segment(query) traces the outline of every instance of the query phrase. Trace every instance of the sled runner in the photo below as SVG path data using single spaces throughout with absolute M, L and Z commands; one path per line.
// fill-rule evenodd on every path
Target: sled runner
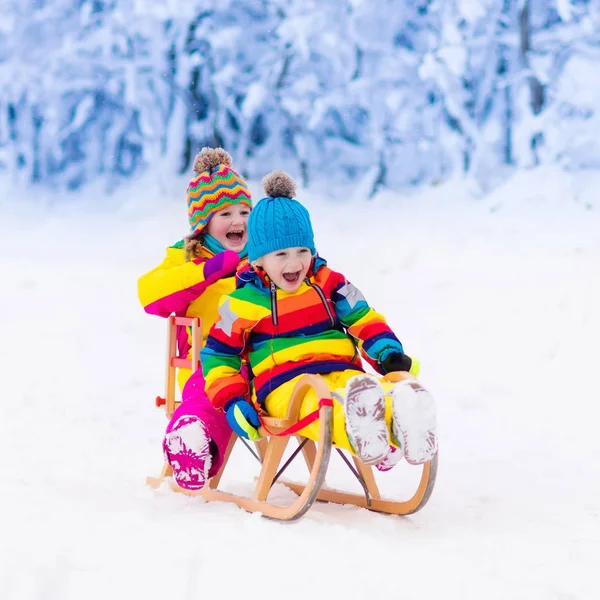
M 388 514 L 408 515 L 420 510 L 427 502 L 432 493 L 436 477 L 438 457 L 437 452 L 432 460 L 415 469 L 422 468 L 420 480 L 412 496 L 404 500 L 385 499 L 381 496 L 372 467 L 332 446 L 332 398 L 328 387 L 319 375 L 305 375 L 298 382 L 292 394 L 286 419 L 262 417 L 263 426 L 260 431 L 264 438 L 256 443 L 256 454 L 245 439 L 232 434 L 220 472 L 210 479 L 202 490 L 188 491 L 181 488 L 171 479 L 172 469 L 166 462 L 159 477 L 147 477 L 147 484 L 154 488 L 160 487 L 165 480 L 169 480 L 172 489 L 190 496 L 200 495 L 207 500 L 231 502 L 248 511 L 261 513 L 264 517 L 284 521 L 295 521 L 302 517 L 316 500 L 341 504 L 349 504 Z M 177 356 L 176 336 L 177 326 L 192 327 L 193 357 L 197 357 L 201 346 L 201 327 L 197 318 L 178 317 L 170 316 L 168 330 L 166 388 L 165 398 L 157 397 L 156 406 L 165 406 L 167 417 L 171 416 L 177 405 L 175 398 L 175 373 L 177 368 L 198 368 L 198 360 L 191 361 Z M 220 490 L 218 486 L 232 450 L 239 439 L 262 462 L 253 497 L 244 497 Z M 330 488 L 324 482 L 333 449 L 339 454 L 356 478 L 363 493 L 352 493 Z M 309 472 L 308 481 L 304 484 L 284 480 L 280 477 L 288 466 L 301 452 Z M 276 481 L 296 493 L 297 497 L 290 505 L 280 505 L 269 501 L 269 492 Z M 320 399 L 318 411 L 299 421 L 298 416 L 304 395 L 312 388 Z M 315 419 L 319 419 L 319 439 L 316 443 L 296 433 Z M 298 446 L 284 464 L 280 466 L 286 449 L 292 437 L 298 441 Z M 389 373 L 386 378 L 391 381 L 413 378 L 408 372 Z

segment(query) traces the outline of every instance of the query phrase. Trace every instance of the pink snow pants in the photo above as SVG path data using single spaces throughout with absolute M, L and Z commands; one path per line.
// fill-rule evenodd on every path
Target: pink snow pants
M 182 402 L 175 411 L 166 429 L 166 434 L 170 433 L 178 419 L 185 416 L 194 416 L 201 420 L 205 427 L 211 442 L 210 446 L 212 458 L 209 477 L 216 475 L 221 467 L 226 449 L 232 432 L 224 413 L 216 410 L 210 402 L 205 392 L 205 383 L 201 369 L 197 369 L 189 378 L 182 391 Z

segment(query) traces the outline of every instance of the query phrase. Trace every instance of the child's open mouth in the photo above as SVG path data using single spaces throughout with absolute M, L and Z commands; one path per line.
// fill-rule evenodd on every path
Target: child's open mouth
M 226 234 L 227 239 L 232 243 L 234 244 L 241 243 L 243 238 L 244 232 L 243 230 L 234 230 L 236 231 L 231 231 Z
M 294 284 L 298 282 L 301 275 L 301 271 L 296 271 L 298 272 L 288 273 L 283 273 L 283 277 L 286 282 L 290 284 Z

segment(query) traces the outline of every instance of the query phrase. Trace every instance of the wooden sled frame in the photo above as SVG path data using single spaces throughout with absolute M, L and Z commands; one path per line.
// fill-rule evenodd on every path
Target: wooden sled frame
M 263 439 L 256 443 L 257 456 L 262 466 L 252 498 L 241 496 L 217 489 L 234 446 L 239 438 L 233 434 L 227 448 L 221 468 L 218 474 L 210 479 L 202 490 L 189 491 L 179 487 L 171 478 L 172 468 L 166 462 L 159 477 L 147 477 L 147 484 L 158 489 L 167 478 L 173 490 L 191 496 L 201 496 L 207 500 L 231 502 L 250 512 L 257 512 L 268 518 L 289 522 L 298 520 L 305 514 L 316 500 L 341 504 L 349 504 L 388 514 L 405 515 L 413 514 L 425 506 L 433 491 L 437 472 L 438 454 L 430 461 L 421 466 L 422 470 L 420 481 L 412 497 L 402 501 L 381 498 L 372 467 L 366 465 L 353 455 L 349 460 L 342 451 L 336 449 L 356 477 L 363 490 L 363 495 L 327 488 L 325 479 L 332 451 L 332 406 L 322 405 L 319 411 L 319 437 L 317 443 L 299 435 L 276 435 L 296 424 L 302 400 L 309 390 L 313 388 L 320 399 L 331 400 L 330 390 L 323 379 L 316 375 L 305 375 L 298 382 L 292 394 L 286 419 L 262 418 L 267 430 L 261 428 Z M 164 398 L 157 397 L 156 406 L 165 405 L 167 416 L 171 416 L 177 405 L 175 398 L 175 368 L 198 368 L 198 364 L 177 356 L 176 339 L 177 326 L 192 326 L 193 356 L 197 358 L 201 344 L 201 327 L 198 319 L 170 316 L 169 321 L 167 352 L 166 393 Z M 300 451 L 308 468 L 309 476 L 306 485 L 279 479 L 280 475 Z M 299 496 L 289 505 L 278 505 L 268 501 L 269 492 L 275 482 L 283 484 Z M 280 464 L 291 437 L 296 437 L 299 443 L 298 448 L 280 469 Z M 386 377 L 390 382 L 414 378 L 409 373 L 389 373 Z M 241 441 L 250 448 L 245 439 Z

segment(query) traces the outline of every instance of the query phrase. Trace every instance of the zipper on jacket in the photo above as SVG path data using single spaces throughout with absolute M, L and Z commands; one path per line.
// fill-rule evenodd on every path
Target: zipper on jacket
M 270 285 L 271 307 L 273 325 L 276 326 L 278 325 L 277 300 L 276 291 L 276 286 L 271 280 Z
M 327 300 L 323 291 L 318 285 L 314 284 L 307 278 L 304 279 L 305 283 L 316 291 L 320 297 L 323 304 L 327 312 L 330 321 L 330 325 L 335 328 L 335 319 L 327 302 Z

